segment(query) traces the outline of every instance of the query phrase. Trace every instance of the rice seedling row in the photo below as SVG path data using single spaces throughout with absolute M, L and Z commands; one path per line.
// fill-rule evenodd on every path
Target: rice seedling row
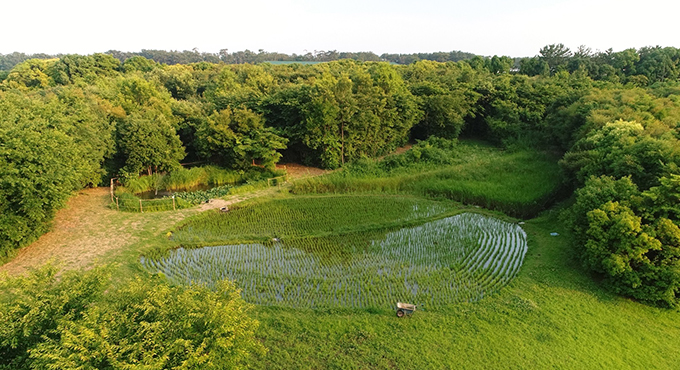
M 476 301 L 498 290 L 517 274 L 527 248 L 525 232 L 518 225 L 476 214 L 466 213 L 378 235 L 370 232 L 358 232 L 339 236 L 301 237 L 291 236 L 269 245 L 254 243 L 190 249 L 180 248 L 161 258 L 142 258 L 142 264 L 151 270 L 161 272 L 174 282 L 186 284 L 211 284 L 226 278 L 236 282 L 246 300 L 256 304 L 301 307 L 391 307 L 397 300 L 424 303 L 434 307 L 460 302 Z
M 303 237 L 324 234 L 332 234 L 350 230 L 360 227 L 368 228 L 372 225 L 381 225 L 393 222 L 407 222 L 425 219 L 450 212 L 453 208 L 443 203 L 414 198 L 385 196 L 337 196 L 335 197 L 314 197 L 270 200 L 254 207 L 250 206 L 232 209 L 229 213 L 209 212 L 181 227 L 173 235 L 173 240 L 183 244 L 235 240 L 249 240 L 267 238 Z

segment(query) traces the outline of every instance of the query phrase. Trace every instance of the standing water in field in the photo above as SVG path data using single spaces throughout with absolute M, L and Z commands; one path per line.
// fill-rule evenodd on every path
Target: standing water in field
M 151 270 L 161 272 L 174 282 L 187 284 L 196 283 L 211 284 L 225 278 L 233 280 L 242 290 L 243 297 L 250 303 L 299 307 L 390 307 L 397 301 L 406 301 L 438 306 L 461 302 L 476 301 L 497 291 L 509 282 L 518 272 L 527 249 L 525 232 L 517 225 L 477 214 L 466 213 L 383 234 L 380 239 L 360 233 L 332 237 L 298 238 L 285 239 L 270 246 L 259 244 L 244 244 L 173 250 L 168 257 L 156 259 L 142 259 L 142 264 Z

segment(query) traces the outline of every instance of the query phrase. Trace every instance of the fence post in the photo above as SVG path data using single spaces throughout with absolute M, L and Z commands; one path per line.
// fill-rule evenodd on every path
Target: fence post
M 139 199 L 140 213 L 143 213 L 142 201 L 143 200 Z
M 114 180 L 115 179 L 111 178 L 110 183 L 110 188 L 111 200 L 113 203 L 114 197 Z
M 115 197 L 116 202 L 117 210 L 120 211 L 119 206 L 119 198 L 117 197 Z
M 174 195 L 172 196 L 173 210 L 176 210 L 175 200 L 175 196 Z

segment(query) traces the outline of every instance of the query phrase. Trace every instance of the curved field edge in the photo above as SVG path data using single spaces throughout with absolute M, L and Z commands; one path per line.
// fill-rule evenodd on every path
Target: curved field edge
M 257 306 L 254 315 L 262 323 L 257 335 L 269 350 L 267 356 L 260 356 L 254 365 L 257 369 L 316 368 L 338 369 L 355 368 L 388 369 L 403 368 L 525 369 L 530 368 L 581 369 L 666 369 L 675 368 L 680 357 L 676 344 L 680 341 L 680 312 L 651 307 L 607 293 L 584 272 L 569 251 L 569 235 L 554 212 L 527 222 L 524 228 L 527 232 L 530 246 L 519 275 L 498 294 L 478 302 L 457 304 L 444 309 L 417 311 L 410 319 L 396 319 L 392 310 L 312 310 Z M 558 232 L 561 236 L 551 237 L 550 232 Z M 305 359 L 301 367 L 299 359 Z
M 463 301 L 474 301 L 495 293 L 514 277 L 521 265 L 526 249 L 526 234 L 518 225 L 474 213 L 465 213 L 385 233 L 357 233 L 326 238 L 307 237 L 291 240 L 283 239 L 268 246 L 253 244 L 226 245 L 196 249 L 177 249 L 167 257 L 142 259 L 142 263 L 152 271 L 162 272 L 173 282 L 186 284 L 203 283 L 213 286 L 219 278 L 233 279 L 243 290 L 243 298 L 252 303 L 298 307 L 391 307 L 397 300 L 424 303 L 431 308 Z
M 287 238 L 292 239 L 348 235 L 360 232 L 394 231 L 406 227 L 416 226 L 429 222 L 467 212 L 479 214 L 512 223 L 518 220 L 502 213 L 473 206 L 467 206 L 447 199 L 433 200 L 421 196 L 404 194 L 333 194 L 291 195 L 284 190 L 275 194 L 269 194 L 265 197 L 256 197 L 244 200 L 234 204 L 229 209 L 233 210 L 261 206 L 269 202 L 278 200 L 332 198 L 338 199 L 349 198 L 393 198 L 407 199 L 413 201 L 421 201 L 440 204 L 448 209 L 444 212 L 428 217 L 412 220 L 397 220 L 393 222 L 382 222 L 378 224 L 361 225 L 351 228 L 329 232 L 320 232 L 300 237 Z M 147 244 L 134 249 L 137 262 L 133 268 L 138 271 L 143 268 L 138 262 L 140 257 L 149 258 L 158 258 L 167 256 L 170 251 L 179 247 L 187 249 L 230 244 L 241 244 L 256 243 L 271 244 L 273 235 L 265 236 L 246 235 L 238 237 L 220 238 L 213 240 L 199 240 L 191 242 L 179 242 L 172 240 L 172 236 L 180 230 L 192 224 L 199 223 L 218 214 L 219 210 L 208 210 L 203 212 L 190 215 L 159 232 L 160 238 L 155 238 Z

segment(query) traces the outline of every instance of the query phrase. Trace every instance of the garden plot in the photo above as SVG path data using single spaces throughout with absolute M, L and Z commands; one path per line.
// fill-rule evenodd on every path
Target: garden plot
M 396 301 L 423 303 L 433 307 L 455 303 L 476 301 L 499 290 L 517 274 L 527 249 L 526 234 L 518 225 L 477 214 L 465 213 L 425 223 L 419 226 L 402 228 L 391 232 L 358 232 L 344 235 L 316 237 L 288 237 L 267 245 L 256 243 L 173 250 L 167 257 L 142 259 L 142 264 L 151 270 L 161 272 L 176 283 L 191 284 L 198 283 L 210 285 L 221 279 L 232 279 L 242 290 L 243 297 L 248 301 L 257 304 L 302 307 L 392 307 Z

